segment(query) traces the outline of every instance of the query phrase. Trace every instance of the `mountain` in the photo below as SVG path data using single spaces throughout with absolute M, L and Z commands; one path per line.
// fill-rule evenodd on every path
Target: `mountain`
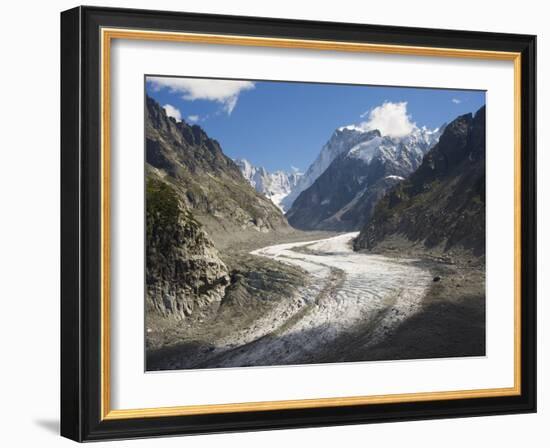
M 182 203 L 204 227 L 217 243 L 232 238 L 236 230 L 241 234 L 248 232 L 267 232 L 289 227 L 280 210 L 268 199 L 256 191 L 243 177 L 239 168 L 232 159 L 224 154 L 218 142 L 208 136 L 202 128 L 167 116 L 163 108 L 153 98 L 147 97 L 146 106 L 146 153 L 147 175 L 161 180 L 172 185 Z
M 282 202 L 293 190 L 297 185 L 303 173 L 295 172 L 276 171 L 270 174 L 264 167 L 255 167 L 247 159 L 238 159 L 234 161 L 240 169 L 243 176 L 257 192 L 261 193 L 268 198 L 282 210 L 285 211 Z
M 384 136 L 377 130 L 364 131 L 357 127 L 351 126 L 337 130 L 316 161 L 316 171 L 327 161 L 333 158 L 326 169 L 318 176 L 308 188 L 301 192 L 286 215 L 289 223 L 294 227 L 306 230 L 335 230 L 339 231 L 360 229 L 369 218 L 378 200 L 392 187 L 412 173 L 420 164 L 424 155 L 438 139 L 442 128 L 432 131 L 425 128 L 416 128 L 409 134 L 400 138 Z
M 355 249 L 371 249 L 380 245 L 419 244 L 429 248 L 440 248 L 445 251 L 455 247 L 472 251 L 476 255 L 485 254 L 485 106 L 474 115 L 470 114 L 460 116 L 448 125 L 435 146 L 428 152 L 419 168 L 407 179 L 401 182 L 380 200 L 370 221 L 364 226 L 355 242 Z
M 230 273 L 218 250 L 228 244 L 233 244 L 240 238 L 246 239 L 252 234 L 278 231 L 290 228 L 281 211 L 268 199 L 256 191 L 243 177 L 238 166 L 224 154 L 218 142 L 212 139 L 198 126 L 168 117 L 162 107 L 148 96 L 146 105 L 146 305 L 154 312 L 147 317 L 158 316 L 179 320 L 191 315 L 198 309 L 219 305 L 230 282 Z
M 303 176 L 301 176 L 293 190 L 282 201 L 282 205 L 285 210 L 289 210 L 300 193 L 310 187 L 315 181 L 329 166 L 339 155 L 348 151 L 353 147 L 362 141 L 370 139 L 372 134 L 354 126 L 345 126 L 337 129 L 323 147 L 315 160 L 309 167 Z

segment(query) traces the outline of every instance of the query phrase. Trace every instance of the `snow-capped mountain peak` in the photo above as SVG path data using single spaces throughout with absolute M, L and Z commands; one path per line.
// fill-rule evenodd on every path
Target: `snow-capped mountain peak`
M 420 162 L 425 153 L 438 141 L 444 126 L 437 129 L 431 130 L 425 127 L 420 128 L 415 127 L 411 133 L 401 137 L 378 136 L 369 140 L 362 141 L 350 149 L 347 154 L 348 157 L 356 158 L 368 163 L 370 163 L 375 156 L 385 160 L 401 161 L 406 164 L 411 165 L 411 168 L 415 168 Z
M 330 138 L 322 148 L 319 154 L 315 160 L 300 179 L 298 183 L 291 193 L 285 197 L 282 203 L 285 209 L 288 210 L 300 193 L 310 187 L 315 181 L 329 166 L 336 158 L 342 154 L 347 152 L 356 145 L 362 142 L 367 141 L 380 136 L 379 130 L 365 130 L 355 125 L 350 125 L 341 127 L 335 130 Z
M 379 130 L 365 130 L 359 126 L 346 126 L 336 130 L 293 193 L 294 199 L 286 214 L 288 222 L 294 227 L 307 230 L 315 229 L 324 230 L 353 230 L 364 224 L 373 211 L 378 200 L 390 188 L 407 177 L 418 168 L 427 152 L 439 139 L 440 130 L 431 130 L 414 126 L 407 135 L 383 135 Z M 306 184 L 305 190 L 298 189 Z M 293 196 L 289 195 L 285 200 L 289 200 Z
M 283 211 L 285 211 L 284 207 L 282 203 L 285 197 L 289 195 L 296 186 L 303 174 L 294 168 L 290 173 L 281 170 L 270 173 L 263 167 L 256 167 L 245 159 L 238 159 L 234 161 L 240 169 L 243 176 L 257 191 L 267 197 Z
M 379 130 L 367 129 L 359 125 L 351 124 L 336 129 L 323 147 L 315 160 L 309 167 L 305 173 L 285 172 L 281 171 L 270 173 L 261 167 L 255 167 L 245 159 L 236 160 L 243 175 L 256 190 L 270 198 L 285 212 L 291 208 L 294 202 L 301 193 L 306 190 L 325 172 L 332 162 L 342 155 L 369 163 L 376 157 L 401 164 L 410 171 L 416 168 L 424 155 L 438 140 L 446 125 L 433 130 L 423 127 L 419 128 L 415 126 L 409 134 L 399 137 L 383 136 Z

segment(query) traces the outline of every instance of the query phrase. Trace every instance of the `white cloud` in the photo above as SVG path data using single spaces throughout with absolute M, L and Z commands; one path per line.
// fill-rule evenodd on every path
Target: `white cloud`
M 254 88 L 254 83 L 249 81 L 226 80 L 206 79 L 184 78 L 151 77 L 147 79 L 150 83 L 153 89 L 158 90 L 164 88 L 168 88 L 172 92 L 181 94 L 183 99 L 188 100 L 206 100 L 215 101 L 221 103 L 225 112 L 229 115 L 235 107 L 240 93 Z
M 200 118 L 199 115 L 190 115 L 187 117 L 190 122 L 195 122 L 199 121 Z
M 374 108 L 368 112 L 368 120 L 360 124 L 360 127 L 365 130 L 373 130 L 378 129 L 382 135 L 393 137 L 401 137 L 410 133 L 416 128 L 416 124 L 411 121 L 411 117 L 407 113 L 407 102 L 384 102 L 383 104 Z
M 455 104 L 460 104 L 462 101 L 460 99 L 454 98 L 451 101 Z
M 165 111 L 167 116 L 172 117 L 178 122 L 182 121 L 181 120 L 181 112 L 175 107 L 169 104 L 165 104 L 163 107 Z

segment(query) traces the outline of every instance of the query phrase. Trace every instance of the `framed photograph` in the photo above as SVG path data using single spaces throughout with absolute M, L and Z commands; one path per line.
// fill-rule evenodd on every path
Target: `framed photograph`
M 536 365 L 535 36 L 88 7 L 80 7 L 61 13 L 61 145 L 62 323 L 61 434 L 78 441 L 536 412 Z

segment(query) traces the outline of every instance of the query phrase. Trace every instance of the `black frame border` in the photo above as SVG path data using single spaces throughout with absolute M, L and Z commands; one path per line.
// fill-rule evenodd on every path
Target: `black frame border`
M 294 20 L 96 7 L 78 7 L 61 13 L 61 343 L 61 435 L 77 441 L 83 441 L 307 427 L 536 412 L 536 62 L 536 36 L 526 35 Z M 496 397 L 269 411 L 109 420 L 101 420 L 101 332 L 101 281 L 100 261 L 101 202 L 100 125 L 101 85 L 100 32 L 101 27 L 239 35 L 280 38 L 343 41 L 397 45 L 516 52 L 521 54 L 521 395 Z

